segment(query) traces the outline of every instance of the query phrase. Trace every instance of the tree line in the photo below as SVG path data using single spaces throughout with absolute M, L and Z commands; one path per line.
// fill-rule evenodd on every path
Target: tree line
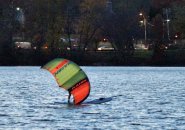
M 91 51 L 96 51 L 97 43 L 103 38 L 109 39 L 116 51 L 115 59 L 117 64 L 125 64 L 133 54 L 134 50 L 133 43 L 138 39 L 144 39 L 144 27 L 138 22 L 144 18 L 138 15 L 141 11 L 146 18 L 149 25 L 147 31 L 150 41 L 154 41 L 154 49 L 153 58 L 157 60 L 163 55 L 163 51 L 160 46 L 168 39 L 165 37 L 164 20 L 166 16 L 163 12 L 163 8 L 169 8 L 172 10 L 171 16 L 173 16 L 171 27 L 172 36 L 178 32 L 184 39 L 184 18 L 181 17 L 184 15 L 184 2 L 179 0 L 175 1 L 166 0 L 161 3 L 161 1 L 151 0 L 111 0 L 47 0 L 1 0 L 0 16 L 1 26 L 0 34 L 1 34 L 0 42 L 1 50 L 0 48 L 1 64 L 9 64 L 13 63 L 17 64 L 21 64 L 26 61 L 27 57 L 31 57 L 31 61 L 41 65 L 43 59 L 47 60 L 59 56 L 63 56 L 82 61 L 82 59 L 86 54 L 86 49 L 91 47 Z M 16 37 L 23 37 L 24 34 L 24 39 L 20 39 L 22 40 L 31 42 L 34 49 L 28 51 L 22 50 L 15 50 L 14 43 L 16 41 Z M 17 15 L 16 7 L 20 7 L 25 18 L 24 24 L 16 19 Z M 78 39 L 78 45 L 75 52 L 68 50 L 73 50 L 72 38 Z M 61 40 L 62 37 L 67 39 L 67 43 Z M 26 62 L 25 64 L 30 64 L 30 62 Z M 16 57 L 19 58 L 15 61 Z

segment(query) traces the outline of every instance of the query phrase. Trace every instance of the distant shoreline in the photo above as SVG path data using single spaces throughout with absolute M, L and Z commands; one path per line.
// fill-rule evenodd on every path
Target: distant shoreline
M 159 67 L 185 67 L 185 50 L 168 50 L 158 55 L 153 55 L 153 51 L 147 50 L 134 51 L 134 52 L 124 54 L 120 54 L 120 52 L 109 51 L 105 52 L 86 52 L 82 53 L 76 52 L 70 52 L 52 53 L 52 54 L 44 52 L 37 52 L 26 50 L 19 50 L 12 54 L 0 55 L 0 66 L 41 66 L 53 59 L 58 57 L 59 58 L 65 58 L 70 60 L 76 63 L 81 66 L 137 66 L 152 67 L 150 66 Z

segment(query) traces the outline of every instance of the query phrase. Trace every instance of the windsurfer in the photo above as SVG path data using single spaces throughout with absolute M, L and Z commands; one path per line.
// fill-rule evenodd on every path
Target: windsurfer
M 69 91 L 68 100 L 68 104 L 71 104 L 70 101 L 71 94 L 69 90 L 68 93 Z
M 82 103 L 89 95 L 90 91 L 90 84 L 88 80 L 88 78 L 84 71 L 76 64 L 73 62 L 66 59 L 61 58 L 57 58 L 49 62 L 41 68 L 48 70 L 55 78 L 57 82 L 59 87 L 64 88 L 67 92 L 68 90 L 69 94 L 68 97 L 66 97 L 68 101 L 65 102 L 69 102 L 67 103 L 74 105 Z M 78 90 L 77 88 L 78 86 Z

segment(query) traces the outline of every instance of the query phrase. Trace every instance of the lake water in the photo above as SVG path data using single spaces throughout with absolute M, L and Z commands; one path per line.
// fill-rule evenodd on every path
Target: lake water
M 140 130 L 175 129 L 181 130 L 185 129 L 185 68 L 165 67 L 161 68 L 155 67 L 82 67 L 89 77 L 91 84 L 91 93 L 87 100 L 88 101 L 102 97 L 108 97 L 115 96 L 112 101 L 103 104 L 95 105 L 89 105 L 71 106 L 67 105 L 67 97 L 68 93 L 62 89 L 58 87 L 52 75 L 48 72 L 37 67 L 0 67 L 0 129 L 4 130 L 19 129 L 24 130 L 31 129 L 35 130 L 40 129 L 48 130 L 63 129 L 78 129 L 82 130 L 93 129 L 100 129 L 104 130 L 107 129 Z

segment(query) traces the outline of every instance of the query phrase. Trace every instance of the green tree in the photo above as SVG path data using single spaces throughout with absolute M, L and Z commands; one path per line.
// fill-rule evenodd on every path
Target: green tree
M 118 57 L 122 57 L 120 58 L 119 58 L 122 63 L 126 61 L 127 60 L 126 57 L 133 53 L 133 37 L 134 39 L 139 37 L 139 24 L 138 17 L 139 13 L 141 10 L 145 12 L 145 14 L 147 14 L 149 9 L 148 9 L 147 5 L 150 5 L 150 1 L 138 0 L 128 1 L 130 0 L 112 0 L 113 4 L 113 13 L 111 14 L 107 14 L 105 17 L 104 31 L 105 35 L 107 35 L 111 41 L 112 42 L 119 53 Z
M 9 65 L 11 62 L 13 65 L 14 60 L 13 55 L 14 51 L 13 50 L 14 45 L 13 42 L 13 34 L 15 31 L 14 25 L 15 23 L 15 9 L 13 5 L 13 1 L 7 0 L 9 1 L 3 0 L 1 1 L 0 2 L 0 65 Z
M 185 16 L 185 1 L 183 5 L 183 3 L 178 4 L 180 3 L 174 3 L 172 7 L 173 13 L 174 13 L 172 23 L 174 31 L 179 33 L 181 34 L 181 38 L 185 38 L 185 23 L 184 25 L 185 21 L 185 17 L 182 16 Z
M 76 27 L 77 32 L 79 36 L 79 41 L 80 45 L 83 49 L 81 50 L 85 51 L 85 49 L 91 42 L 91 45 L 96 36 L 98 32 L 101 28 L 103 24 L 103 16 L 105 12 L 105 6 L 106 0 L 100 0 L 102 1 L 96 0 L 83 0 L 80 5 L 80 15 L 79 20 Z
M 45 43 L 46 39 L 46 34 L 48 26 L 48 0 L 30 0 L 26 2 L 28 2 L 30 3 L 29 7 L 25 7 L 28 8 L 27 21 L 27 30 L 30 37 L 32 38 L 33 46 L 37 48 L 36 49 L 37 51 L 41 51 L 41 48 L 44 43 Z
M 32 0 L 28 1 L 27 2 L 29 6 L 26 7 L 28 11 L 27 12 L 27 29 L 26 29 L 29 35 L 32 39 L 33 48 L 34 47 L 36 47 L 36 51 L 41 53 L 41 49 L 45 46 L 45 50 L 51 54 L 58 53 L 58 52 L 62 45 L 60 41 L 61 36 L 64 32 L 64 22 L 65 4 L 66 0 L 35 0 L 31 1 Z
M 62 6 L 64 2 L 65 1 L 57 0 L 53 0 L 51 1 L 52 0 L 48 1 L 48 5 L 47 6 L 48 10 L 47 17 L 48 17 L 47 20 L 47 27 L 46 36 L 46 40 L 49 46 L 49 48 L 51 51 L 52 53 L 55 50 L 56 51 L 60 49 L 61 47 L 60 39 L 63 32 L 64 24 L 64 18 L 61 16 L 63 15 L 62 12 Z
M 75 28 L 76 24 L 79 19 L 79 7 L 80 1 L 66 0 L 64 5 L 65 5 L 63 17 L 64 21 L 64 25 L 63 30 L 64 37 L 67 37 L 68 45 L 69 48 L 72 49 L 72 43 L 71 39 L 73 35 L 74 36 L 76 35 Z
M 158 16 L 157 14 L 153 20 L 153 23 L 155 27 L 154 26 L 153 33 L 154 31 L 154 36 L 153 38 L 155 39 L 153 39 L 155 43 L 154 46 L 154 50 L 152 60 L 154 61 L 151 61 L 155 64 L 163 64 L 164 58 L 163 60 L 164 56 L 164 45 L 163 47 L 164 43 L 163 34 L 164 33 L 163 26 L 163 19 L 161 15 L 159 13 Z

